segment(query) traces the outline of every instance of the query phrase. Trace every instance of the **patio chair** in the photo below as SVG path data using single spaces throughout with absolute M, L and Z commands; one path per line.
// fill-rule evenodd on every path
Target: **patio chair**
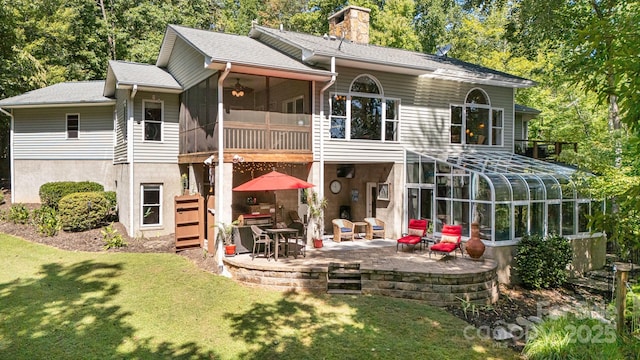
M 428 220 L 424 219 L 410 219 L 408 226 L 408 233 L 403 233 L 403 237 L 397 240 L 396 252 L 398 252 L 398 246 L 402 245 L 404 249 L 404 245 L 411 245 L 414 249 L 416 244 L 421 243 L 422 239 L 426 234 L 427 229 L 428 225 Z
M 260 254 L 260 248 L 263 244 L 264 252 L 264 256 L 269 260 L 272 255 L 271 250 L 271 244 L 272 240 L 270 236 L 262 230 L 262 229 L 255 225 L 251 225 L 251 228 L 253 236 L 253 240 L 252 261 L 255 257 L 255 256 Z
M 354 225 L 351 221 L 344 219 L 332 219 L 333 229 L 333 238 L 334 242 L 341 242 L 343 237 L 352 241 L 354 240 Z
M 382 220 L 375 218 L 370 217 L 363 220 L 368 224 L 366 228 L 366 239 L 373 239 L 374 236 L 379 236 L 385 239 L 385 224 Z
M 461 245 L 461 241 L 462 225 L 450 225 L 444 224 L 442 230 L 442 235 L 439 242 L 429 247 L 429 255 L 430 257 L 432 252 L 440 253 L 444 255 L 448 255 L 453 251 L 455 257 L 455 250 L 459 250 L 464 258 L 464 256 Z
M 289 211 L 289 216 L 292 222 L 293 223 L 297 223 L 304 224 L 304 223 L 299 216 L 298 212 L 294 210 L 290 210 L 292 211 Z M 291 227 L 291 224 L 288 226 Z
M 306 258 L 306 246 L 307 236 L 306 227 L 302 223 L 295 222 L 289 225 L 290 229 L 291 228 L 297 229 L 298 231 L 297 235 L 289 237 L 289 252 L 293 254 L 296 259 L 297 255 L 301 255 Z

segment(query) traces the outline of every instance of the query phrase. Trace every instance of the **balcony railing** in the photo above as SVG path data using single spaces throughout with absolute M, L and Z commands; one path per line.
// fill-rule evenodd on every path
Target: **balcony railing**
M 515 153 L 536 159 L 547 160 L 557 160 L 558 156 L 562 153 L 562 151 L 568 148 L 577 153 L 578 142 L 559 142 L 535 140 L 527 140 L 515 139 Z
M 304 152 L 312 152 L 311 125 L 311 114 L 293 114 L 248 110 L 230 110 L 225 116 L 224 129 L 225 149 L 241 151 L 250 151 L 254 150 L 269 151 Z

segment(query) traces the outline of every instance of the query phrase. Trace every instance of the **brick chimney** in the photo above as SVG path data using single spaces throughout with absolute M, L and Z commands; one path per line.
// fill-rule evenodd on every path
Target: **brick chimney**
M 370 9 L 354 6 L 348 6 L 329 17 L 329 34 L 338 38 L 342 38 L 343 34 L 346 39 L 356 43 L 365 44 L 369 44 L 369 17 Z

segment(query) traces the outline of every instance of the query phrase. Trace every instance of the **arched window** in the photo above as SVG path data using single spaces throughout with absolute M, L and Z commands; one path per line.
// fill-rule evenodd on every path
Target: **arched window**
M 503 142 L 503 109 L 492 108 L 488 95 L 481 89 L 478 88 L 470 90 L 466 97 L 464 105 L 451 105 L 451 143 L 474 145 L 489 145 L 502 146 Z
M 369 75 L 360 75 L 353 80 L 349 88 L 349 93 L 345 94 L 336 93 L 331 96 L 331 137 L 336 139 L 359 140 L 398 141 L 398 111 L 399 99 L 385 98 L 381 85 L 375 78 Z

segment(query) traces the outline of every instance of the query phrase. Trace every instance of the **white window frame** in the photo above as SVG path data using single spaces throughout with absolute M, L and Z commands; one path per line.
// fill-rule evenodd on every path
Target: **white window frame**
M 140 183 L 140 226 L 145 228 L 162 226 L 163 222 L 163 184 L 159 183 Z M 144 210 L 145 206 L 158 206 L 158 223 L 148 224 L 144 224 Z M 144 199 L 145 187 L 154 187 L 158 189 L 159 193 L 159 204 L 145 204 Z
M 484 89 L 476 87 L 469 90 L 465 96 L 465 103 L 461 104 L 457 103 L 449 103 L 449 143 L 453 145 L 475 146 L 492 147 L 500 147 L 504 146 L 504 129 L 505 125 L 504 108 L 493 107 L 491 104 L 491 99 L 488 94 Z M 488 135 L 483 144 L 471 143 L 466 143 L 467 117 L 467 111 L 472 106 L 477 108 L 488 109 L 488 125 L 489 129 L 487 132 Z M 469 96 L 469 94 L 476 90 L 482 91 L 487 100 L 488 104 L 475 104 L 467 103 L 466 101 Z M 453 124 L 452 111 L 454 107 L 458 107 L 462 109 L 462 125 Z M 453 126 L 461 127 L 460 138 L 460 143 L 451 142 L 451 130 Z M 499 111 L 502 115 L 502 121 L 501 126 L 495 126 L 493 116 L 494 111 Z M 493 129 L 500 129 L 500 144 L 493 144 Z
M 78 113 L 67 113 L 65 116 L 65 129 L 66 139 L 74 140 L 80 138 L 80 114 Z M 69 134 L 70 130 L 69 127 L 69 123 L 70 117 L 74 117 L 75 115 L 77 123 L 76 136 L 74 137 L 70 137 Z
M 144 99 L 142 103 L 142 141 L 147 142 L 158 143 L 162 143 L 164 140 L 163 132 L 164 134 L 164 101 L 160 100 Z M 161 121 L 153 120 L 146 120 L 146 111 L 147 103 L 151 103 L 160 104 L 161 116 Z M 153 123 L 160 123 L 160 140 L 146 140 L 146 122 Z
M 375 82 L 380 92 L 379 94 L 355 92 L 331 92 L 329 103 L 329 125 L 334 118 L 345 119 L 345 138 L 331 138 L 331 140 L 364 141 L 386 142 L 395 143 L 400 142 L 401 111 L 401 99 L 397 98 L 384 96 L 383 87 L 375 76 L 368 74 L 360 74 L 353 79 L 348 88 L 351 89 L 354 82 L 363 77 L 367 77 Z M 381 99 L 381 129 L 380 140 L 354 139 L 351 138 L 351 102 L 353 97 Z M 332 101 L 336 96 L 344 97 L 345 105 L 345 116 L 333 116 Z M 391 121 L 397 124 L 395 136 L 396 140 L 386 140 L 386 121 Z M 386 116 L 388 99 L 396 103 L 396 119 L 387 119 Z

